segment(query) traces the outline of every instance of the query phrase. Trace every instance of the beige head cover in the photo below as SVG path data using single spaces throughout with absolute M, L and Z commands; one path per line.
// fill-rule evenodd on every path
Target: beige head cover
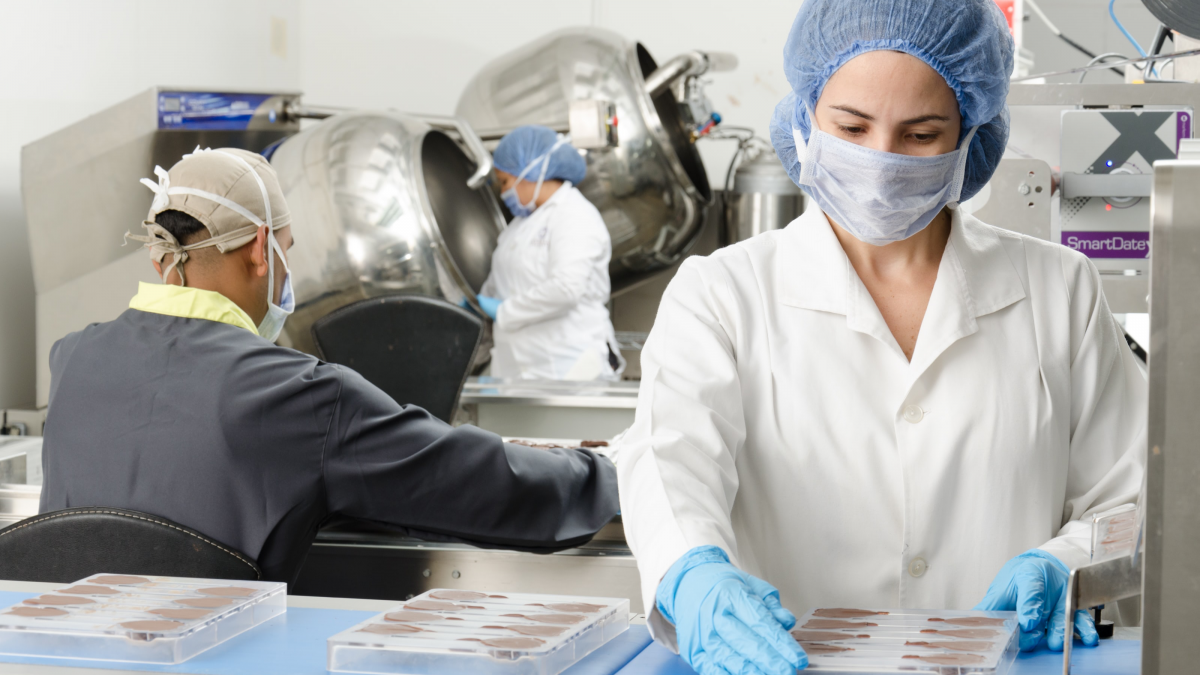
M 291 224 L 290 214 L 275 172 L 264 157 L 256 153 L 234 148 L 197 149 L 185 156 L 168 171 L 156 166 L 157 184 L 145 177 L 140 181 L 156 193 L 144 224 L 149 236 L 125 235 L 129 238 L 144 243 L 154 261 L 161 263 L 167 253 L 173 254 L 173 261 L 161 274 L 164 281 L 177 266 L 182 284 L 186 286 L 182 264 L 188 260 L 188 251 L 213 246 L 223 253 L 238 249 L 253 240 L 259 227 L 266 225 L 276 231 Z M 177 210 L 194 217 L 206 227 L 212 237 L 185 247 L 169 232 L 155 222 L 158 214 L 167 210 Z

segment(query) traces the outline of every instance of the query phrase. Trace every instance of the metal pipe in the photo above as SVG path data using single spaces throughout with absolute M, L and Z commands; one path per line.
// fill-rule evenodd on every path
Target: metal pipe
M 660 66 L 646 78 L 645 82 L 647 91 L 652 98 L 658 95 L 668 88 L 681 77 L 688 75 L 697 75 L 702 74 L 707 70 L 708 62 L 704 53 L 697 51 L 693 51 L 676 56 Z

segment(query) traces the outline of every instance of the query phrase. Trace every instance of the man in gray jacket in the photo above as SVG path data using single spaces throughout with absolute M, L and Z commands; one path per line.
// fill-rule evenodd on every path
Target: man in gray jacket
M 165 284 L 142 284 L 129 309 L 113 322 L 97 324 L 59 340 L 51 352 L 52 381 L 43 452 L 44 473 L 41 512 L 88 505 L 126 508 L 155 514 L 200 531 L 255 558 L 268 579 L 293 581 L 321 522 L 336 515 L 402 527 L 413 533 L 523 550 L 553 551 L 586 541 L 617 513 L 619 503 L 613 464 L 587 450 L 543 450 L 503 443 L 498 436 L 471 426 L 452 428 L 418 407 L 400 405 L 355 372 L 273 344 L 293 306 L 286 250 L 291 246 L 290 215 L 272 167 L 260 156 L 243 150 L 196 150 L 166 172 L 156 166 L 159 182 L 143 181 L 156 193 L 142 237 Z

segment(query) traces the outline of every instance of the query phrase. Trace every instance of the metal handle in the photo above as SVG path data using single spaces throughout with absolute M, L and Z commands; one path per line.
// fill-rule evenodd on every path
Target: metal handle
M 474 190 L 483 186 L 493 168 L 492 156 L 484 146 L 479 136 L 474 130 L 464 119 L 457 117 L 429 115 L 414 115 L 437 129 L 451 129 L 457 132 L 476 162 L 477 168 L 475 172 L 467 181 L 468 187 Z
M 699 76 L 709 72 L 724 72 L 733 70 L 739 65 L 736 55 L 726 52 L 711 52 L 691 51 L 672 58 L 660 66 L 645 79 L 646 87 L 651 97 L 656 96 L 669 87 L 682 76 Z

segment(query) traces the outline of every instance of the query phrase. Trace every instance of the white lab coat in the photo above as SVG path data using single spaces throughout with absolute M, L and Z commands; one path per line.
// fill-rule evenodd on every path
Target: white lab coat
M 954 211 L 951 231 L 910 364 L 819 210 L 813 208 L 781 231 L 767 233 L 683 265 L 666 292 L 642 358 L 643 375 L 635 423 L 623 437 L 618 464 L 625 532 L 638 561 L 647 611 L 654 607 L 656 584 L 674 561 L 693 546 L 716 545 L 728 552 L 735 564 L 779 587 L 783 604 L 798 615 L 814 607 L 971 608 L 1006 560 L 1038 546 L 1075 568 L 1089 561 L 1090 513 L 1137 500 L 1145 462 L 1147 384 L 1104 299 L 1097 270 L 1085 257 L 1060 246 L 1002 230 Z M 674 630 L 655 609 L 649 618 L 656 637 L 673 646 Z
M 494 326 L 491 375 L 504 378 L 585 380 L 618 377 L 624 362 L 614 371 L 609 362 L 609 348 L 619 357 L 619 349 L 606 305 L 610 294 L 608 267 L 611 255 L 611 237 L 597 209 L 568 181 L 527 218 L 515 218 L 501 234 L 492 259 L 491 271 L 481 293 L 502 300 Z

